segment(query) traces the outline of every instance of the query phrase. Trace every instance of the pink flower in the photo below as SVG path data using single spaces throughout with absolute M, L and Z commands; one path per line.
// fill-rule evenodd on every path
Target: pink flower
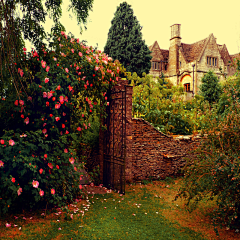
M 22 188 L 19 188 L 17 191 L 18 196 L 21 194 L 22 190 Z
M 19 103 L 22 107 L 24 105 L 24 101 L 23 100 L 19 100 Z
M 83 56 L 81 52 L 79 52 L 79 56 L 82 57 Z
M 4 144 L 4 140 L 2 138 L 0 141 L 1 144 Z
M 28 101 L 32 101 L 32 97 L 30 95 L 27 99 Z
M 44 158 L 47 158 L 47 154 L 44 154 Z
M 43 171 L 43 170 L 44 169 L 40 169 L 39 171 L 41 175 Z
M 62 124 L 62 128 L 65 128 L 65 124 Z
M 68 97 L 66 95 L 64 98 L 65 103 L 66 102 L 68 102 Z
M 60 117 L 55 117 L 55 120 L 58 121 L 60 120 Z
M 47 92 L 43 92 L 43 98 L 46 98 L 48 96 Z
M 48 99 L 52 97 L 53 96 L 52 92 L 48 92 L 47 95 L 48 95 Z
M 65 103 L 64 102 L 64 98 L 65 97 L 61 96 L 59 98 L 61 104 Z
M 69 157 L 69 161 L 72 165 L 74 162 L 74 160 L 72 156 L 70 159 Z
M 69 85 L 68 87 L 70 92 L 73 90 L 73 89 L 74 88 Z
M 59 104 L 55 104 L 55 109 L 59 109 L 61 105 Z
M 56 164 L 56 168 L 59 169 L 59 166 L 57 165 Z
M 42 60 L 41 63 L 43 68 L 47 67 L 46 66 L 46 62 Z
M 64 149 L 64 152 L 67 153 L 68 153 L 68 149 Z
M 15 178 L 12 178 L 11 180 L 14 184 L 15 182 Z
M 45 83 L 48 83 L 49 82 L 49 78 L 45 78 Z
M 79 188 L 82 189 L 82 185 L 79 185 Z
M 46 104 L 47 108 L 49 106 L 49 102 L 47 100 Z
M 44 135 L 45 134 L 47 133 L 47 129 L 43 129 L 42 131 Z
M 14 104 L 17 106 L 18 106 L 18 100 L 15 100 Z
M 54 61 L 57 61 L 57 58 L 54 57 L 54 59 L 53 57 Z
M 53 166 L 52 163 L 48 163 L 49 168 L 51 168 L 52 170 Z
M 6 222 L 6 227 L 11 227 L 11 224 L 7 223 Z
M 32 51 L 33 57 L 39 57 L 38 53 L 35 51 L 33 53 Z
M 22 77 L 24 73 L 22 69 L 20 69 L 19 73 L 21 77 Z
M 76 129 L 79 131 L 81 131 L 81 128 L 79 127 Z
M 48 65 L 46 68 L 46 72 L 49 72 L 50 67 Z
M 109 106 L 109 102 L 107 102 L 107 106 Z
M 42 196 L 44 195 L 44 191 L 42 190 L 41 189 L 39 193 L 41 197 Z
M 66 116 L 66 113 L 63 112 L 63 116 Z
M 84 114 L 82 114 L 82 117 L 84 117 Z
M 74 53 L 74 49 L 71 49 L 72 53 Z
M 29 118 L 27 117 L 24 121 L 26 124 L 26 126 L 29 122 Z
M 59 84 L 56 90 L 60 90 L 61 86 Z
M 24 51 L 28 50 L 24 47 L 23 50 Z
M 39 184 L 39 183 L 40 182 L 36 181 L 33 180 L 32 184 L 34 188 L 38 188 Z
M 65 70 L 68 74 L 69 71 L 68 68 L 65 68 Z
M 15 144 L 14 140 L 10 139 L 9 141 L 9 145 L 13 146 Z
M 95 66 L 95 71 L 97 71 L 100 67 Z
M 69 131 L 66 130 L 66 134 L 69 134 Z
M 51 189 L 51 194 L 54 195 L 55 193 L 55 189 Z

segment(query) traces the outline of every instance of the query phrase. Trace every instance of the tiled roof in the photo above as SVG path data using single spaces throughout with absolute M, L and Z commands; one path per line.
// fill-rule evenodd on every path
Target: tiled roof
M 240 53 L 237 54 L 231 55 L 230 56 L 231 60 L 234 61 L 232 60 L 236 58 L 240 60 Z
M 221 56 L 225 65 L 229 63 L 228 62 L 232 60 L 227 49 L 225 43 L 223 46 L 219 48 Z
M 185 58 L 187 61 L 188 62 L 192 62 L 192 61 L 197 59 L 201 53 L 202 50 L 206 41 L 207 41 L 207 38 L 206 38 L 202 40 L 192 44 L 189 44 L 181 43 L 181 47 Z

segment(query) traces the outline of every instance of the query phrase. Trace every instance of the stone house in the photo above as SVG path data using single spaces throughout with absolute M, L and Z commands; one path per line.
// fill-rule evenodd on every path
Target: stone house
M 234 58 L 240 58 L 240 54 L 230 55 L 225 44 L 221 45 L 217 44 L 216 39 L 212 33 L 206 38 L 192 44 L 186 44 L 181 42 L 181 34 L 180 30 L 181 24 L 175 24 L 171 26 L 171 37 L 169 50 L 160 49 L 158 42 L 156 41 L 148 48 L 152 51 L 151 68 L 149 74 L 154 77 L 161 76 L 161 72 L 175 85 L 183 85 L 186 93 L 185 99 L 192 99 L 193 93 L 197 94 L 203 76 L 211 69 L 218 77 L 220 81 L 224 81 L 225 78 L 219 69 L 221 67 L 226 76 L 230 76 L 234 74 L 236 70 L 235 68 L 230 66 Z

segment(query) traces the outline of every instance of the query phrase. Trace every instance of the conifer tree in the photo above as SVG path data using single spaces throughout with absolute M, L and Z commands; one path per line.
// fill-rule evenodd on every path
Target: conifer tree
M 217 103 L 220 97 L 222 91 L 220 86 L 219 81 L 216 75 L 210 70 L 209 72 L 205 74 L 201 81 L 202 81 L 202 84 L 200 86 L 200 95 L 204 97 L 204 100 L 206 100 L 211 104 L 215 102 Z
M 141 32 L 142 28 L 139 23 L 133 12 L 130 5 L 123 1 L 117 9 L 111 22 L 112 25 L 109 30 L 107 42 L 104 48 L 104 52 L 115 60 L 118 59 L 123 66 L 125 67 L 127 72 L 131 72 L 133 74 L 135 71 L 140 78 L 144 71 L 147 75 L 151 67 L 151 63 L 150 61 L 152 57 L 150 54 L 151 52 L 146 45 L 144 40 L 142 40 L 142 34 Z

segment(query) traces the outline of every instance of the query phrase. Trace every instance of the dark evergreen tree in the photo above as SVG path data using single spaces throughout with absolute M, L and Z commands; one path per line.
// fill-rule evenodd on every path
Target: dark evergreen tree
M 202 84 L 200 86 L 200 95 L 204 97 L 204 100 L 207 100 L 211 105 L 214 101 L 215 102 L 217 103 L 220 97 L 222 91 L 219 82 L 218 77 L 210 70 L 209 72 L 205 74 L 201 81 L 202 81 Z
M 131 6 L 124 2 L 123 1 L 117 9 L 111 22 L 112 25 L 109 30 L 107 42 L 104 48 L 104 52 L 115 60 L 118 59 L 121 64 L 125 67 L 127 72 L 131 72 L 133 74 L 135 71 L 140 78 L 144 71 L 147 75 L 151 67 L 151 63 L 150 61 L 152 57 L 150 54 L 151 52 L 146 45 L 144 40 L 142 40 L 142 34 L 141 32 L 142 28 L 139 23 L 137 19 L 133 14 L 133 9 L 132 11 Z

